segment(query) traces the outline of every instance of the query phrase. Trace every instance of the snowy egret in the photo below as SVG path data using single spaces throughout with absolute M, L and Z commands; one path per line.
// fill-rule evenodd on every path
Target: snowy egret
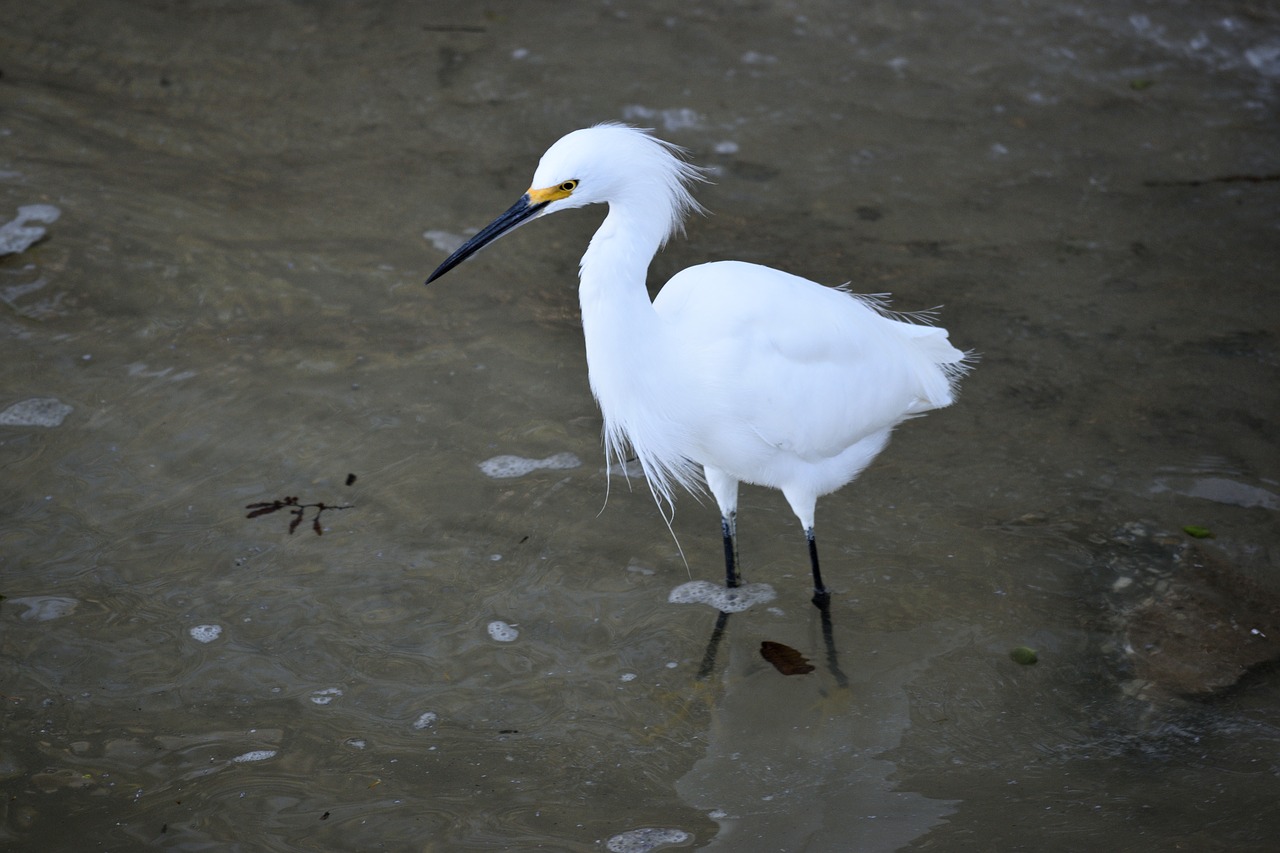
M 739 585 L 735 522 L 740 481 L 780 489 L 800 522 L 806 537 L 816 598 L 828 596 L 820 571 L 814 529 L 815 501 L 856 478 L 887 444 L 891 430 L 903 420 L 952 403 L 958 379 L 968 370 L 967 356 L 949 342 L 947 331 L 887 311 L 881 298 L 855 295 L 764 266 L 730 260 L 698 265 L 675 274 L 651 302 L 645 285 L 649 262 L 696 206 L 688 189 L 702 174 L 682 158 L 680 149 L 639 129 L 610 123 L 568 133 L 543 154 L 528 191 L 508 210 L 451 254 L 427 279 L 428 284 L 504 234 L 543 215 L 596 203 L 608 203 L 608 212 L 581 260 L 579 291 L 590 386 L 603 415 L 606 459 L 624 460 L 628 445 L 639 461 L 656 501 L 671 507 L 674 484 L 696 492 L 704 481 L 720 508 L 728 587 Z

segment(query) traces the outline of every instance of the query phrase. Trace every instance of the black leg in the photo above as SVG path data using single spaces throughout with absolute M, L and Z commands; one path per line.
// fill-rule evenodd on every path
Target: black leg
M 812 528 L 805 529 L 811 563 L 815 594 L 814 603 L 818 604 L 818 599 L 829 595 L 821 576 L 814 532 Z
M 736 513 L 731 513 L 729 517 L 722 517 L 722 533 L 723 537 L 726 568 L 726 586 L 731 589 L 739 586 L 740 576 L 737 570 L 736 523 Z
M 838 656 L 834 640 L 834 632 L 830 609 L 830 594 L 823 592 L 814 596 L 813 602 L 820 612 L 821 626 L 825 646 L 828 670 L 835 679 L 839 687 L 848 687 L 848 678 L 839 667 Z
M 719 646 L 724 636 L 728 621 L 731 614 L 721 611 L 718 615 L 716 622 L 704 653 L 704 657 L 696 677 L 698 681 L 706 679 L 713 671 Z

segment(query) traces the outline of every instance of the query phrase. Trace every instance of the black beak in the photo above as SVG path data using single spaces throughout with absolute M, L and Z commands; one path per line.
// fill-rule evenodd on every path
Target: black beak
M 425 284 L 429 284 L 439 278 L 487 245 L 538 215 L 548 202 L 534 203 L 527 192 L 524 196 L 500 216 L 456 250 L 431 273 Z

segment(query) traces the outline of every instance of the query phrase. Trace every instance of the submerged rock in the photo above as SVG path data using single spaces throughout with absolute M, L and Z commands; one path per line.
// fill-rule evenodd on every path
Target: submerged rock
M 1280 596 L 1265 588 L 1223 560 L 1191 544 L 1180 554 L 1180 567 L 1166 579 L 1167 586 L 1137 605 L 1125 615 L 1125 650 L 1132 662 L 1137 678 L 1172 694 L 1198 697 L 1222 691 L 1237 683 L 1248 671 L 1262 664 L 1280 659 Z

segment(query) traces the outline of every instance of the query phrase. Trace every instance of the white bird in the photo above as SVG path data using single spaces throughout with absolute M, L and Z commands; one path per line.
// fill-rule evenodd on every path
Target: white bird
M 628 445 L 639 462 L 657 502 L 671 506 L 674 483 L 696 492 L 704 479 L 720 508 L 728 587 L 739 585 L 735 518 L 740 481 L 780 489 L 804 528 L 817 601 L 826 599 L 814 534 L 815 501 L 855 479 L 884 447 L 893 428 L 905 419 L 952 404 L 958 379 L 968 370 L 969 357 L 950 343 L 945 329 L 915 323 L 886 310 L 882 298 L 859 296 L 761 265 L 732 261 L 701 264 L 675 274 L 652 302 L 645 287 L 649 261 L 697 206 L 688 190 L 702 173 L 679 156 L 682 150 L 643 131 L 616 123 L 569 132 L 543 154 L 528 191 L 508 210 L 450 255 L 429 277 L 428 284 L 504 234 L 543 215 L 596 203 L 608 203 L 608 213 L 581 260 L 579 290 L 590 385 L 602 412 L 606 459 L 625 460 Z

